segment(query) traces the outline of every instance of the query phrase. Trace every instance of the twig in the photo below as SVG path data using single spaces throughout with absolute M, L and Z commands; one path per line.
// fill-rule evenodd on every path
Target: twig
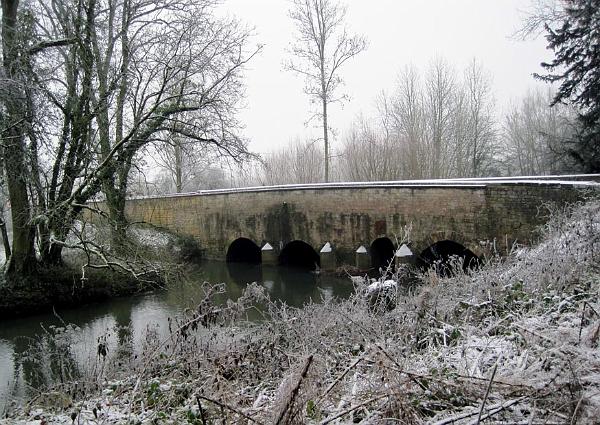
M 523 397 L 520 399 L 515 399 L 505 403 L 493 409 L 488 410 L 488 412 L 479 419 L 468 424 L 470 425 L 474 425 L 479 423 L 479 420 L 484 420 L 509 407 L 527 397 Z
M 489 407 L 487 411 L 491 413 L 485 415 L 480 419 L 485 419 L 490 416 L 500 411 L 527 398 L 529 396 L 523 396 L 516 399 L 510 400 L 504 403 L 497 404 Z M 433 425 L 446 425 L 478 414 L 478 411 L 473 411 L 464 413 L 442 419 L 432 424 Z
M 495 376 L 497 369 L 497 363 L 496 363 L 493 368 L 491 376 L 482 402 L 477 421 L 477 424 L 479 424 L 481 420 L 483 411 L 492 385 L 493 380 Z
M 336 415 L 321 422 L 320 425 L 325 425 L 351 412 L 357 409 L 365 406 L 375 401 L 385 398 L 389 396 L 388 394 L 384 394 L 377 397 L 372 398 L 364 402 L 357 405 L 351 407 L 343 411 Z
M 422 383 L 417 379 L 416 375 L 406 371 L 404 369 L 396 360 L 391 357 L 392 356 L 378 344 L 375 344 L 376 347 L 393 363 L 400 369 L 399 372 L 403 373 L 408 376 L 408 378 L 419 386 L 422 390 L 427 391 L 428 388 Z
M 240 410 L 231 406 L 228 405 L 220 401 L 213 399 L 210 398 L 200 394 L 197 394 L 197 397 L 204 400 L 211 402 L 217 405 L 222 408 L 225 408 L 233 412 L 238 414 L 248 420 L 252 422 L 257 423 L 262 425 L 262 422 L 259 421 L 249 416 Z
M 206 425 L 206 419 L 204 414 L 204 410 L 201 404 L 199 396 L 197 394 L 196 399 L 198 406 L 201 419 L 203 425 Z
M 593 313 L 598 317 L 600 317 L 600 315 L 592 306 L 588 301 L 585 301 L 584 304 L 587 307 L 592 310 Z
M 576 424 L 577 420 L 577 416 L 578 412 L 583 400 L 583 394 L 582 394 L 578 401 L 578 402 L 574 410 L 570 423 L 572 425 Z
M 516 323 L 513 324 L 513 325 L 520 329 L 549 342 L 554 342 L 552 343 L 556 342 L 550 338 L 539 333 L 535 331 L 533 331 L 527 328 Z
M 578 337 L 578 345 L 582 344 L 581 343 L 581 336 L 584 324 L 586 307 L 586 303 L 584 302 L 583 304 L 580 322 Z
M 586 301 L 584 301 L 583 306 L 580 324 L 578 340 L 578 344 L 582 343 L 581 342 L 581 337 L 585 316 L 586 309 L 589 307 L 589 308 L 595 315 L 600 317 L 594 308 Z
M 327 395 L 337 384 L 340 381 L 346 376 L 348 372 L 358 365 L 364 358 L 364 356 L 362 356 L 357 359 L 337 378 L 335 380 L 326 390 L 323 394 L 319 399 L 319 402 L 323 400 Z

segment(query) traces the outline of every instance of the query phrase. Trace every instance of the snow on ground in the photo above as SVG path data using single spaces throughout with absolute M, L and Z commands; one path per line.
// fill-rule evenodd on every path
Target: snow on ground
M 144 227 L 136 226 L 129 229 L 129 235 L 135 238 L 137 242 L 145 246 L 160 248 L 166 248 L 176 240 L 172 234 L 153 227 Z

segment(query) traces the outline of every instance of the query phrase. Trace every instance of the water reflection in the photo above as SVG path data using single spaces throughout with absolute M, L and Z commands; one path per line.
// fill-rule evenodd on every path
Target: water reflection
M 346 279 L 318 274 L 298 269 L 234 263 L 204 262 L 188 272 L 182 281 L 171 285 L 168 290 L 143 295 L 111 300 L 106 302 L 57 311 L 57 315 L 49 314 L 4 321 L 0 327 L 0 417 L 10 399 L 20 399 L 25 395 L 27 385 L 37 385 L 39 377 L 49 377 L 56 359 L 46 359 L 46 370 L 39 370 L 39 365 L 28 362 L 22 356 L 32 341 L 39 341 L 52 326 L 61 326 L 69 322 L 79 327 L 69 335 L 71 343 L 64 353 L 65 359 L 81 374 L 92 373 L 99 363 L 98 343 L 105 344 L 107 361 L 117 354 L 117 346 L 130 338 L 134 353 L 139 354 L 149 333 L 162 340 L 168 336 L 168 318 L 176 315 L 186 308 L 194 308 L 203 298 L 202 282 L 223 283 L 227 291 L 219 301 L 224 302 L 229 298 L 235 300 L 239 298 L 248 283 L 255 282 L 264 287 L 272 299 L 279 300 L 293 306 L 301 306 L 311 300 L 317 302 L 323 297 L 346 297 L 352 292 L 352 285 Z
M 26 393 L 25 381 L 22 366 L 15 362 L 13 345 L 7 341 L 0 340 L 0 414 L 5 411 L 11 398 L 19 399 L 24 397 Z

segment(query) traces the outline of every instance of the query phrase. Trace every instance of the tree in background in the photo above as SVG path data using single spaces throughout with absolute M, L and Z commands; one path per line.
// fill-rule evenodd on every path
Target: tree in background
M 297 30 L 296 43 L 292 45 L 291 53 L 295 56 L 296 60 L 291 60 L 286 63 L 287 68 L 305 77 L 305 93 L 314 101 L 320 103 L 321 109 L 316 115 L 322 120 L 324 148 L 324 176 L 326 183 L 330 178 L 330 149 L 328 119 L 328 106 L 332 103 L 342 101 L 345 97 L 336 93 L 343 81 L 339 75 L 342 66 L 350 59 L 366 49 L 367 44 L 364 37 L 356 35 L 349 35 L 344 25 L 346 7 L 333 0 L 293 0 L 290 15 L 295 24 Z
M 466 143 L 462 144 L 465 148 L 461 157 L 464 169 L 458 173 L 475 177 L 483 176 L 489 173 L 492 166 L 493 159 L 496 153 L 497 131 L 494 115 L 494 101 L 492 96 L 491 77 L 484 69 L 482 64 L 474 58 L 466 69 L 464 75 L 465 108 L 466 136 Z
M 505 175 L 546 175 L 572 171 L 576 166 L 568 156 L 562 155 L 564 141 L 572 139 L 577 131 L 577 115 L 574 109 L 566 105 L 558 104 L 552 107 L 549 106 L 555 95 L 552 90 L 534 90 L 527 93 L 518 104 L 511 106 L 504 119 L 502 136 L 503 156 L 499 159 L 503 164 Z
M 551 104 L 569 103 L 578 108 L 580 128 L 574 139 L 567 141 L 565 151 L 570 155 L 588 172 L 600 172 L 600 0 L 573 0 L 563 3 L 563 11 L 552 20 L 545 21 L 546 36 L 548 48 L 554 51 L 555 58 L 550 62 L 541 64 L 549 73 L 535 76 L 541 80 L 552 83 L 561 83 Z
M 181 193 L 185 191 L 203 189 L 207 188 L 213 184 L 206 185 L 202 184 L 206 181 L 203 177 L 214 165 L 218 163 L 219 155 L 212 152 L 209 146 L 195 143 L 178 135 L 172 135 L 169 140 L 159 144 L 151 151 L 151 156 L 154 161 L 162 171 L 159 180 L 161 180 L 162 193 Z
M 315 141 L 308 141 L 294 140 L 289 146 L 265 156 L 259 165 L 257 173 L 258 175 L 258 183 L 262 185 L 270 185 L 300 183 L 314 183 L 323 181 L 323 153 Z
M 375 181 L 396 180 L 402 178 L 402 171 L 404 167 L 404 150 L 386 129 L 385 121 L 377 127 L 362 116 L 356 119 L 344 141 L 339 159 L 340 178 L 345 181 Z M 385 116 L 381 119 L 385 120 Z
M 553 25 L 557 22 L 562 21 L 566 16 L 564 8 L 565 0 L 530 0 L 529 8 L 522 11 L 523 15 L 523 19 L 521 27 L 513 34 L 515 38 L 524 40 L 530 38 L 535 38 L 544 32 L 547 25 Z
M 345 140 L 340 162 L 342 177 L 354 180 L 374 180 L 463 177 L 488 176 L 495 164 L 498 138 L 490 78 L 478 62 L 472 60 L 461 77 L 443 58 L 435 58 L 424 77 L 415 67 L 410 66 L 400 73 L 395 90 L 390 93 L 384 93 L 378 97 L 376 118 L 370 121 L 363 118 L 355 121 Z
M 450 177 L 451 173 L 450 166 L 450 159 L 453 152 L 450 142 L 452 135 L 452 122 L 455 117 L 457 94 L 456 76 L 448 62 L 441 57 L 437 57 L 432 61 L 425 79 L 425 89 L 423 94 L 426 126 L 426 134 L 425 143 L 430 154 L 428 163 L 430 167 L 427 174 L 429 178 L 441 178 Z

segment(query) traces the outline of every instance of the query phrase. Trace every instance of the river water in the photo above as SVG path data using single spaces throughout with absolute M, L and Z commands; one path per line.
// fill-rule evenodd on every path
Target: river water
M 62 326 L 66 323 L 78 326 L 69 335 L 68 351 L 78 370 L 84 371 L 94 363 L 99 341 L 105 342 L 110 353 L 115 353 L 118 339 L 116 327 L 129 326 L 134 351 L 140 349 L 148 331 L 166 333 L 168 318 L 176 315 L 186 308 L 196 306 L 201 299 L 203 282 L 225 283 L 226 293 L 221 302 L 229 298 L 236 300 L 248 282 L 256 282 L 265 287 L 271 298 L 280 300 L 292 306 L 301 306 L 310 300 L 319 301 L 324 295 L 345 298 L 354 290 L 349 280 L 330 275 L 320 275 L 304 270 L 290 268 L 206 261 L 186 274 L 184 281 L 169 285 L 169 289 L 140 295 L 115 299 L 104 302 L 58 311 L 54 314 L 45 314 L 10 320 L 3 320 L 0 327 L 0 417 L 11 400 L 20 400 L 38 386 L 42 374 L 24 355 L 33 342 L 40 341 L 42 336 L 54 326 Z

